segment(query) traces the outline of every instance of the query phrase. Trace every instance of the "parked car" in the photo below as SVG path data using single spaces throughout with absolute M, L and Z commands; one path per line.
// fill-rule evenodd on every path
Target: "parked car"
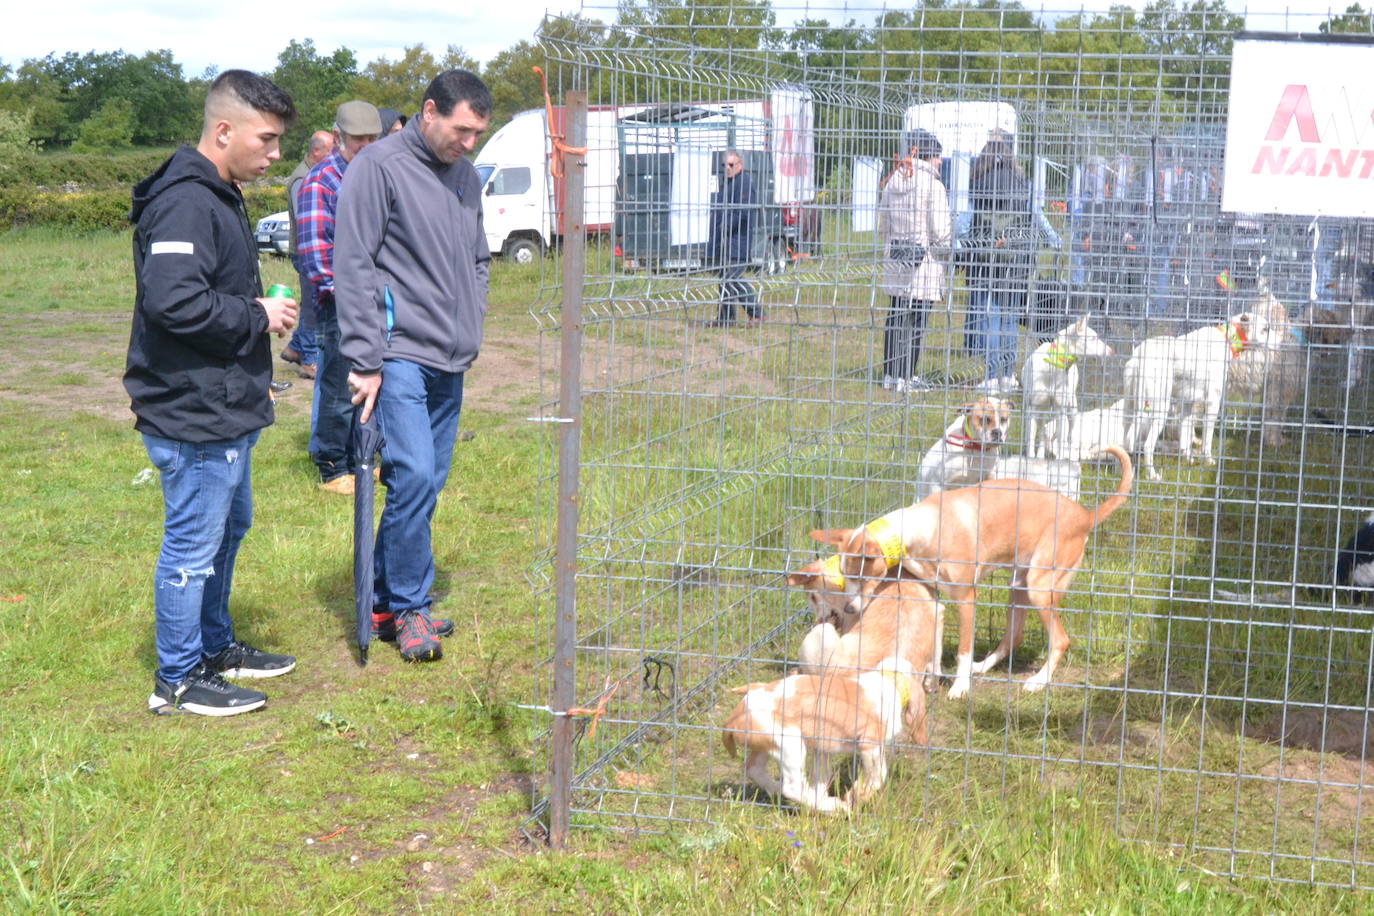
M 263 253 L 286 255 L 289 250 L 289 241 L 292 228 L 288 211 L 284 210 L 268 215 L 258 221 L 255 233 L 258 250 Z

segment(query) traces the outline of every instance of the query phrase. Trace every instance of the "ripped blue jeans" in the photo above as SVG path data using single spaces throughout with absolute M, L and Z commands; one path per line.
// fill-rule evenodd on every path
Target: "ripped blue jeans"
M 202 443 L 179 441 L 143 433 L 143 441 L 150 460 L 160 473 L 165 510 L 163 539 L 155 570 L 154 599 L 158 676 L 168 683 L 177 683 L 201 662 L 202 654 L 213 655 L 227 647 L 234 637 L 228 606 L 236 556 L 242 540 L 252 523 L 252 505 L 250 453 L 259 436 L 257 430 L 238 439 Z

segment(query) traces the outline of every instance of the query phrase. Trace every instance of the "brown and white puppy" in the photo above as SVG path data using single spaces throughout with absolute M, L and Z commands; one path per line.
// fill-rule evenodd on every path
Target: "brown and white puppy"
M 929 586 L 908 577 L 900 576 L 882 582 L 874 593 L 857 625 L 842 635 L 830 621 L 816 624 L 802 641 L 798 659 L 802 673 L 820 675 L 829 673 L 851 676 L 876 668 L 885 657 L 896 656 L 906 660 L 914 672 L 925 673 L 925 689 L 928 694 L 937 690 L 942 646 L 944 609 Z
M 816 530 L 810 536 L 838 548 L 839 557 L 818 561 L 789 577 L 790 584 L 814 583 L 819 570 L 824 589 L 808 596 L 821 614 L 836 600 L 835 585 L 849 598 L 840 615 L 860 615 L 882 581 L 900 564 L 903 572 L 931 585 L 956 605 L 959 616 L 958 668 L 950 696 L 957 699 L 968 692 L 971 674 L 987 672 L 1022 642 L 1026 609 L 1035 607 L 1049 637 L 1049 654 L 1044 666 L 1022 686 L 1030 693 L 1045 688 L 1070 641 L 1058 617 L 1058 604 L 1081 562 L 1088 534 L 1126 501 L 1134 477 L 1129 454 L 1115 445 L 1105 450 L 1117 460 L 1123 473 L 1116 492 L 1091 511 L 1049 488 L 1026 481 L 992 480 L 976 486 L 938 493 L 918 504 L 892 512 L 858 529 Z M 975 668 L 972 663 L 973 622 L 978 583 L 991 568 L 1010 567 L 1012 575 L 1007 630 L 997 648 Z M 821 570 L 826 563 L 834 567 L 834 575 Z
M 946 428 L 939 441 L 924 455 L 919 469 L 916 487 L 917 501 L 943 489 L 974 484 L 988 478 L 1002 445 L 1006 442 L 1013 405 L 1008 401 L 996 398 L 982 398 L 959 406 L 955 420 Z
M 732 756 L 739 745 L 747 749 L 745 775 L 765 792 L 782 795 L 802 806 L 827 813 L 846 813 L 881 787 L 887 777 L 887 747 L 905 732 L 921 744 L 927 743 L 924 696 L 907 661 L 894 657 L 883 659 L 877 669 L 855 677 L 796 674 L 771 683 L 755 683 L 733 689 L 744 696 L 724 724 L 723 745 Z M 833 755 L 859 755 L 860 774 L 843 800 L 830 793 Z M 781 780 L 774 780 L 769 771 L 768 759 L 777 760 Z

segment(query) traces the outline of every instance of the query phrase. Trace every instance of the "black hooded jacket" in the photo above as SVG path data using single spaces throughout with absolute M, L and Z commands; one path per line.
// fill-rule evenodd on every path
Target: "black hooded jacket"
M 179 149 L 133 191 L 133 253 L 137 292 L 124 380 L 139 431 L 180 441 L 203 442 L 238 438 L 273 423 L 274 415 L 269 388 L 272 368 L 266 311 L 255 300 L 262 295 L 257 252 L 238 188 L 220 178 L 214 164 L 192 147 Z

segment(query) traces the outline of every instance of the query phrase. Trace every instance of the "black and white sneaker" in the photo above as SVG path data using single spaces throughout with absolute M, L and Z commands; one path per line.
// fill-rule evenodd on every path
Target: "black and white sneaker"
M 297 661 L 293 656 L 267 653 L 241 642 L 233 641 L 225 649 L 213 656 L 206 656 L 203 661 L 205 669 L 224 678 L 268 678 L 283 675 L 293 670 Z
M 178 683 L 170 684 L 155 675 L 155 688 L 148 700 L 149 710 L 160 715 L 168 715 L 185 712 L 200 715 L 224 717 L 255 710 L 265 706 L 267 696 L 260 692 L 230 684 L 221 677 L 200 665 Z

